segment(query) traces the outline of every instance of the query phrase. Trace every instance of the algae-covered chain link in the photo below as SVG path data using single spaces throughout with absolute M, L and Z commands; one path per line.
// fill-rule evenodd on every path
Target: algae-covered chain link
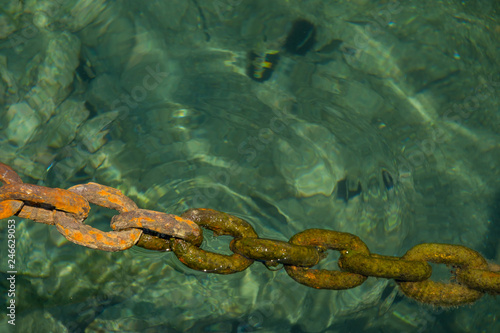
M 435 263 L 440 263 L 457 267 L 457 279 L 463 283 L 461 284 L 455 282 L 449 283 L 444 283 L 428 280 L 417 282 L 408 282 L 398 281 L 399 286 L 405 295 L 419 301 L 429 304 L 440 306 L 453 306 L 471 303 L 482 297 L 485 292 L 493 294 L 500 292 L 500 274 L 493 272 L 489 272 L 489 279 L 489 283 L 484 283 L 484 275 L 475 276 L 474 272 L 479 272 L 487 270 L 488 266 L 487 262 L 479 253 L 464 246 L 458 245 L 427 243 L 414 246 L 401 258 L 404 260 L 414 260 L 427 261 Z
M 249 267 L 254 261 L 237 253 L 230 255 L 219 254 L 203 250 L 194 244 L 181 239 L 174 239 L 172 242 L 172 249 L 180 261 L 187 266 L 196 270 L 220 274 L 229 274 L 242 271 Z M 209 209 L 202 209 L 191 209 L 182 214 L 181 217 L 192 221 L 203 227 L 213 231 L 215 235 L 230 235 L 236 239 L 243 238 L 256 238 L 258 237 L 252 226 L 247 222 L 239 218 L 229 214 Z
M 350 289 L 362 284 L 369 276 L 395 279 L 405 295 L 421 302 L 441 306 L 455 306 L 473 302 L 486 293 L 494 295 L 500 294 L 500 272 L 489 267 L 486 261 L 479 253 L 463 246 L 431 243 L 417 245 L 400 258 L 379 255 L 370 252 L 364 242 L 356 236 L 348 233 L 319 229 L 308 229 L 293 236 L 288 242 L 269 239 L 261 239 L 250 224 L 235 216 L 210 209 L 191 209 L 179 216 L 149 210 L 139 209 L 135 203 L 116 189 L 95 183 L 73 186 L 68 190 L 25 184 L 13 169 L 0 162 L 0 219 L 17 216 L 52 225 L 71 242 L 91 248 L 107 251 L 121 251 L 136 245 L 152 250 L 173 251 L 180 261 L 192 269 L 220 274 L 229 274 L 243 271 L 255 261 L 260 261 L 269 266 L 283 264 L 288 275 L 298 282 L 310 287 L 324 289 Z M 83 223 L 90 210 L 90 203 L 116 210 L 120 213 L 112 218 L 111 225 L 113 231 L 104 232 Z M 231 235 L 234 239 L 230 242 L 231 256 L 209 252 L 200 248 L 203 238 L 201 227 L 212 230 L 215 235 Z M 444 284 L 429 280 L 432 270 L 428 262 L 452 265 L 456 268 L 456 282 Z M 312 268 L 326 257 L 325 250 L 335 250 L 340 252 L 339 266 L 342 271 L 334 271 Z

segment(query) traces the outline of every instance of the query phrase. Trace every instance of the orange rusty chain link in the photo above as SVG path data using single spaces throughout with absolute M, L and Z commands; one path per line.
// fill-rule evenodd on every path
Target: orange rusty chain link
M 360 285 L 370 276 L 395 280 L 405 295 L 418 301 L 439 306 L 454 306 L 472 303 L 486 293 L 493 295 L 500 295 L 500 275 L 497 266 L 489 265 L 479 253 L 466 247 L 458 245 L 427 243 L 415 246 L 401 257 L 390 257 L 371 253 L 365 243 L 357 236 L 347 233 L 321 229 L 308 229 L 293 236 L 288 242 L 276 240 L 259 238 L 251 225 L 239 218 L 226 213 L 204 208 L 188 210 L 180 216 L 142 209 L 117 189 L 94 183 L 73 186 L 67 190 L 23 183 L 18 174 L 7 165 L 0 163 L 0 180 L 3 185 L 0 189 L 0 219 L 17 216 L 38 222 L 55 225 L 58 231 L 71 242 L 94 249 L 109 251 L 123 251 L 135 245 L 151 250 L 173 251 L 180 261 L 192 269 L 219 274 L 230 274 L 245 270 L 256 260 L 262 262 L 268 267 L 282 264 L 290 277 L 300 283 L 313 288 L 341 290 L 353 288 Z M 90 203 L 116 210 L 120 213 L 112 217 L 110 232 L 104 232 L 83 223 L 90 212 Z M 215 235 L 231 235 L 234 239 L 230 242 L 231 256 L 209 252 L 200 248 L 204 237 L 201 227 L 212 230 Z M 430 280 L 432 269 L 428 262 L 450 265 L 455 268 L 452 283 L 441 283 Z M 325 258 L 327 250 L 335 250 L 340 252 L 339 266 L 341 271 L 311 268 Z

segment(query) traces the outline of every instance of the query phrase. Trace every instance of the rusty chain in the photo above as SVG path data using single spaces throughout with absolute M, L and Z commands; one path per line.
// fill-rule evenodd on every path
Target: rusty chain
M 370 276 L 395 280 L 405 295 L 418 301 L 439 306 L 456 306 L 474 302 L 486 293 L 496 295 L 500 293 L 500 274 L 497 266 L 491 265 L 477 252 L 464 246 L 432 243 L 418 244 L 401 257 L 382 256 L 371 252 L 363 241 L 357 236 L 347 233 L 321 229 L 307 229 L 293 236 L 288 242 L 276 240 L 259 238 L 251 225 L 244 220 L 226 213 L 204 208 L 188 210 L 180 216 L 141 209 L 129 198 L 116 189 L 95 183 L 74 186 L 66 190 L 23 183 L 18 174 L 7 165 L 0 163 L 0 180 L 3 185 L 0 189 L 0 219 L 16 216 L 47 224 L 55 225 L 58 231 L 71 242 L 94 249 L 106 251 L 123 251 L 135 245 L 152 250 L 173 252 L 182 263 L 195 270 L 220 274 L 229 274 L 243 271 L 255 261 L 263 262 L 268 268 L 282 264 L 290 277 L 300 283 L 313 288 L 341 290 L 353 288 L 360 285 Z M 90 212 L 89 203 L 116 210 L 120 213 L 111 219 L 111 232 L 104 232 L 83 223 Z M 213 231 L 215 235 L 229 235 L 234 238 L 230 243 L 231 255 L 224 255 L 206 251 L 200 248 L 203 240 L 202 227 Z M 452 283 L 443 283 L 430 280 L 432 269 L 428 262 L 454 266 Z M 342 271 L 311 268 L 325 258 L 327 250 L 340 251 L 338 264 Z

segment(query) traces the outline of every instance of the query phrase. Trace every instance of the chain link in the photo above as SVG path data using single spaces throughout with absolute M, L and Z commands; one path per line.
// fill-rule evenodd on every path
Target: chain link
M 106 251 L 123 251 L 135 245 L 158 251 L 172 251 L 182 263 L 193 269 L 209 273 L 228 274 L 243 271 L 255 261 L 263 262 L 268 268 L 282 264 L 289 276 L 299 283 L 318 289 L 349 289 L 360 285 L 369 277 L 394 279 L 405 295 L 420 302 L 441 306 L 456 306 L 474 302 L 486 293 L 493 295 L 500 295 L 500 274 L 497 266 L 491 265 L 477 252 L 461 245 L 428 243 L 416 245 L 401 257 L 382 256 L 371 252 L 360 238 L 349 233 L 320 229 L 307 229 L 293 236 L 288 242 L 277 240 L 259 238 L 252 226 L 244 220 L 226 213 L 204 208 L 188 210 L 180 216 L 142 209 L 117 189 L 95 183 L 73 186 L 68 190 L 25 184 L 13 169 L 0 162 L 0 180 L 3 185 L 0 189 L 0 219 L 16 216 L 55 226 L 59 232 L 71 242 L 94 249 Z M 90 213 L 90 203 L 118 211 L 111 221 L 112 232 L 104 232 L 83 223 Z M 231 235 L 233 239 L 229 245 L 232 255 L 224 255 L 202 250 L 203 233 L 201 228 L 212 230 L 215 235 Z M 453 281 L 448 283 L 430 281 L 432 269 L 428 262 L 454 266 Z M 327 250 L 340 251 L 339 267 L 341 271 L 318 269 L 311 268 L 325 258 Z

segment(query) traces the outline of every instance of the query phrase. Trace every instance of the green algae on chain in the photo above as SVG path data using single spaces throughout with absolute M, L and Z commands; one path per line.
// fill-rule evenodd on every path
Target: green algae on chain
M 337 290 L 353 288 L 362 284 L 368 277 L 357 273 L 312 269 L 297 266 L 285 265 L 285 269 L 289 276 L 299 283 L 315 288 L 322 289 L 332 289 Z M 355 250 L 365 255 L 369 255 L 369 250 L 365 243 L 358 237 L 352 234 L 321 229 L 307 229 L 295 235 L 290 239 L 290 243 L 298 245 L 315 246 L 323 250 L 331 249 L 329 250 L 346 251 Z
M 167 239 L 161 238 L 157 235 L 149 234 L 149 230 L 144 230 L 139 240 L 135 245 L 149 250 L 166 252 L 171 251 L 171 239 Z
M 198 224 L 199 226 L 204 227 L 213 231 L 215 235 L 230 235 L 236 238 L 242 238 L 247 237 L 254 238 L 258 237 L 253 228 L 249 223 L 235 216 L 222 212 L 211 209 L 203 208 L 197 209 L 190 209 L 180 215 L 182 218 L 190 220 Z
M 359 237 L 349 233 L 320 229 L 307 229 L 296 234 L 290 239 L 290 243 L 300 245 L 307 245 L 320 247 L 325 250 L 328 249 L 341 251 L 350 250 L 358 251 L 364 254 L 368 254 L 370 253 L 366 245 Z
M 423 243 L 415 246 L 406 252 L 407 253 L 400 258 L 406 260 L 423 260 L 435 263 L 440 263 L 478 269 L 487 269 L 488 265 L 487 262 L 478 252 L 461 245 L 444 244 L 436 243 Z
M 275 262 L 289 265 L 300 266 L 314 266 L 319 262 L 320 258 L 319 252 L 314 247 L 308 246 L 303 246 L 291 244 L 287 242 L 269 239 L 251 238 L 243 238 L 239 239 L 233 240 L 230 245 L 232 251 L 254 260 L 266 261 L 270 264 Z
M 225 274 L 230 274 L 242 271 L 249 267 L 254 261 L 238 254 L 228 255 L 219 254 L 203 250 L 188 242 L 178 239 L 171 239 L 171 246 L 173 251 L 181 262 L 192 269 L 208 273 Z
M 388 278 L 393 279 L 407 281 L 422 281 L 428 279 L 432 273 L 432 268 L 428 263 L 420 261 L 413 261 L 403 260 L 397 257 L 393 257 L 376 255 L 364 255 L 355 251 L 345 251 L 341 256 L 339 260 L 339 267 L 343 269 L 343 270 L 368 276 Z
M 448 283 L 436 282 L 429 280 L 418 282 L 397 282 L 403 292 L 406 296 L 423 303 L 431 304 L 437 306 L 445 307 L 450 306 L 457 306 L 475 302 L 477 300 L 482 297 L 483 293 L 469 288 L 466 286 L 453 283 Z
M 238 272 L 244 270 L 252 264 L 253 260 L 246 258 L 240 254 L 224 255 L 203 250 L 191 243 L 178 239 L 172 239 L 171 243 L 172 249 L 180 261 L 190 268 L 201 271 L 222 274 L 229 274 Z M 215 235 L 230 235 L 237 239 L 246 237 L 253 238 L 257 238 L 258 236 L 251 225 L 247 222 L 239 218 L 226 213 L 221 212 L 210 209 L 190 209 L 181 215 L 182 218 L 193 221 L 199 225 L 213 231 Z
M 408 282 L 396 281 L 405 295 L 418 301 L 439 306 L 456 306 L 471 303 L 482 297 L 483 293 L 479 291 L 471 289 L 465 285 L 460 285 L 456 283 L 443 283 L 427 280 L 419 282 Z M 415 246 L 400 258 L 404 260 L 417 260 L 456 266 L 462 269 L 487 269 L 488 266 L 486 261 L 479 253 L 464 246 L 458 245 L 431 243 L 423 243 Z
M 500 273 L 487 270 L 483 270 L 467 268 L 468 269 L 457 269 L 456 272 L 457 277 L 457 281 L 466 285 L 471 288 L 479 291 L 486 292 L 491 294 L 496 295 L 500 294 Z

